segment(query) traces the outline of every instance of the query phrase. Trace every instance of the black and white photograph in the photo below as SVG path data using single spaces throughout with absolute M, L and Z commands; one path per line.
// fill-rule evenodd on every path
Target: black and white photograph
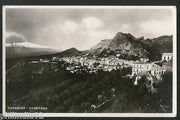
M 176 37 L 176 6 L 27 6 L 3 6 L 3 60 L 3 87 L 4 91 L 3 96 L 3 112 L 7 115 L 14 115 L 39 114 L 45 116 L 61 116 L 112 117 L 162 117 L 175 117 L 177 108 L 177 76 L 176 46 L 177 42 Z

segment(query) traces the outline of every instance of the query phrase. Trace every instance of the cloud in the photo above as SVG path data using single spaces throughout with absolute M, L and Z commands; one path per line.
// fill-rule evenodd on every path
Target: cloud
M 100 28 L 104 26 L 104 23 L 102 21 L 95 17 L 88 17 L 83 19 L 82 20 L 82 25 L 83 25 L 88 29 L 96 29 Z
M 26 42 L 27 41 L 25 37 L 22 35 L 15 32 L 6 32 L 6 43 L 17 43 Z
M 66 30 L 64 31 L 75 32 L 78 28 L 78 24 L 70 20 L 69 20 L 65 22 L 64 23 L 61 29 Z
M 86 7 L 83 9 L 53 9 L 45 8 L 41 9 L 31 8 L 26 9 L 22 8 L 17 8 L 13 9 L 9 8 L 6 11 L 6 31 L 13 31 L 16 33 L 21 33 L 22 36 L 26 38 L 28 42 L 35 43 L 47 46 L 54 48 L 65 49 L 72 47 L 76 47 L 78 49 L 82 50 L 87 49 L 98 43 L 101 39 L 109 39 L 113 37 L 117 32 L 124 32 L 133 34 L 136 38 L 142 36 L 151 38 L 155 37 L 159 37 L 161 35 L 168 35 L 172 34 L 172 10 L 164 8 L 164 9 L 131 9 L 100 9 L 96 8 L 92 9 L 87 9 Z
M 124 24 L 121 26 L 123 27 L 121 28 L 126 30 L 130 28 L 129 24 Z
M 75 47 L 80 50 L 85 50 L 90 48 L 94 45 L 98 43 L 100 40 L 108 38 L 112 38 L 112 35 L 114 35 L 114 33 L 109 32 L 103 29 L 104 25 L 103 22 L 98 19 L 94 17 L 87 17 L 89 18 L 85 18 L 79 21 L 68 20 L 63 22 L 64 23 L 57 21 L 52 24 L 45 26 L 36 33 L 36 35 L 34 35 L 34 38 L 38 43 L 39 44 L 47 45 L 56 48 L 61 48 L 61 50 L 64 50 L 68 48 Z M 53 42 L 51 41 L 52 39 L 53 41 Z
M 146 37 L 156 36 L 157 37 L 162 35 L 166 35 L 173 34 L 172 31 L 173 33 L 173 24 L 171 20 L 166 20 L 162 21 L 158 20 L 152 20 L 144 22 L 140 25 L 141 29 L 141 33 L 144 34 L 146 34 Z M 154 32 L 149 32 L 152 31 Z

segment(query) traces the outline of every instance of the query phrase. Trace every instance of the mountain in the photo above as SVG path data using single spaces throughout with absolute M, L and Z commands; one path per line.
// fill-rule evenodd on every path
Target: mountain
M 111 40 L 110 39 L 106 39 L 104 40 L 100 40 L 102 41 L 98 43 L 98 44 L 91 48 L 91 50 L 94 50 L 99 48 L 103 49 L 107 49 L 109 44 L 110 44 Z
M 7 44 L 6 47 L 6 52 L 7 58 L 16 57 L 20 57 L 18 58 L 25 57 L 30 57 L 27 59 L 42 58 L 50 58 L 53 56 L 65 57 L 70 56 L 86 55 L 104 57 L 113 56 L 117 56 L 120 58 L 130 60 L 138 60 L 141 58 L 149 58 L 151 61 L 160 60 L 161 58 L 162 53 L 165 53 L 172 52 L 172 42 L 173 36 L 161 36 L 157 38 L 150 39 L 146 39 L 143 37 L 137 38 L 132 35 L 133 34 L 127 33 L 118 32 L 112 39 L 107 39 L 101 40 L 98 44 L 94 46 L 89 50 L 84 51 L 80 51 L 75 48 L 71 48 L 61 52 L 55 50 L 44 46 L 36 45 L 38 44 L 26 43 L 25 42 L 21 43 Z
M 10 47 L 6 47 L 6 56 L 9 57 L 23 57 L 34 56 L 45 55 L 54 53 L 57 51 L 47 48 L 17 48 L 19 47 L 14 48 Z
M 129 33 L 125 34 L 127 33 L 118 32 L 112 39 L 103 40 L 95 46 L 91 48 L 91 54 L 94 54 L 102 56 L 115 55 L 120 54 L 121 57 L 126 57 L 128 59 L 137 59 L 141 57 L 147 57 L 149 54 L 147 50 L 143 48 L 142 44 L 139 43 L 134 36 Z
M 118 55 L 119 53 L 119 57 L 125 59 L 131 59 L 135 60 L 141 58 L 150 58 L 150 60 L 157 60 L 161 58 L 162 53 L 168 52 L 172 52 L 172 36 L 161 36 L 157 38 L 149 39 L 144 39 L 144 37 L 137 38 L 130 34 L 131 33 L 126 33 L 118 32 L 112 39 L 108 39 L 102 40 L 96 45 L 91 48 L 90 51 L 90 52 L 92 55 L 103 56 Z
M 27 42 L 23 42 L 21 43 L 6 43 L 6 54 L 7 58 L 16 57 L 23 57 L 34 56 L 45 55 L 55 53 L 57 52 L 57 50 L 44 46 L 42 46 L 40 45 Z
M 53 54 L 53 56 L 65 57 L 70 56 L 76 56 L 81 54 L 81 51 L 80 51 L 75 48 L 71 48 L 69 49 L 68 49 L 64 51 L 57 53 Z
M 162 53 L 172 53 L 173 51 L 173 38 L 172 34 L 171 36 L 163 35 L 165 36 L 156 37 L 158 38 L 148 39 L 141 39 L 140 42 L 144 47 L 150 54 L 149 53 L 149 58 L 152 60 L 160 60 L 162 55 Z
M 84 55 L 88 53 L 88 49 L 87 51 L 80 51 L 75 48 L 71 48 L 66 50 L 65 50 L 61 52 L 51 53 L 47 53 L 47 52 L 43 54 L 42 49 L 39 49 L 40 50 L 39 54 L 40 54 L 39 56 L 36 51 L 36 54 L 37 55 L 31 54 L 29 54 L 29 56 L 26 55 L 15 57 L 7 57 L 6 60 L 6 69 L 12 68 L 11 67 L 19 62 L 24 61 L 29 61 L 43 59 L 50 59 L 55 56 L 60 57 L 69 57 L 73 56 Z M 21 52 L 25 53 L 24 51 L 20 50 L 19 51 L 19 52 L 23 51 Z M 34 49 L 36 48 L 32 49 L 32 50 L 36 50 L 34 51 L 38 50 L 38 49 Z M 30 50 L 30 47 L 27 52 L 27 54 Z M 6 51 L 7 52 L 8 49 L 7 48 L 6 46 L 6 50 L 7 49 Z M 16 55 L 17 56 L 17 52 Z

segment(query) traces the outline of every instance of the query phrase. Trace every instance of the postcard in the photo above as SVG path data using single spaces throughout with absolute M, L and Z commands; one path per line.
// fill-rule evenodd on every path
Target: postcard
M 73 117 L 175 117 L 177 112 L 177 66 L 176 11 L 176 6 L 27 6 L 5 5 L 3 8 L 3 87 L 3 116 L 14 116 Z

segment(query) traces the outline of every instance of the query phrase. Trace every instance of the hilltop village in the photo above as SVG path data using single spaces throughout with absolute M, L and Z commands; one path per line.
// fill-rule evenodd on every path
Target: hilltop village
M 58 69 L 56 65 L 58 62 L 62 61 L 66 63 L 66 70 L 70 72 L 71 73 L 81 73 L 84 71 L 88 72 L 89 73 L 97 73 L 99 69 L 100 70 L 105 71 L 109 71 L 121 69 L 125 67 L 128 68 L 128 67 L 132 68 L 132 72 L 131 75 L 126 75 L 129 76 L 131 78 L 135 77 L 134 85 L 136 85 L 138 84 L 138 80 L 142 78 L 142 76 L 146 76 L 146 77 L 148 80 L 148 84 L 150 91 L 151 91 L 155 92 L 156 90 L 154 86 L 162 80 L 162 75 L 166 73 L 164 72 L 172 72 L 172 62 L 173 54 L 171 53 L 164 53 L 163 52 L 161 61 L 156 61 L 150 62 L 149 59 L 145 58 L 139 58 L 141 59 L 136 61 L 120 59 L 116 56 L 108 57 L 103 57 L 99 58 L 94 56 L 94 57 L 81 56 L 71 57 L 52 57 L 52 59 L 50 60 L 45 59 L 41 59 L 38 61 L 34 61 L 28 62 L 32 64 L 41 63 L 51 63 L 51 69 L 55 70 L 53 71 L 58 71 Z M 40 73 L 42 73 L 43 69 L 45 69 L 46 66 L 44 66 Z
M 57 62 L 62 61 L 68 63 L 68 66 L 66 66 L 66 70 L 67 70 L 72 73 L 79 72 L 81 72 L 81 70 L 84 70 L 90 73 L 95 73 L 99 70 L 106 71 L 110 71 L 120 69 L 126 67 L 131 67 L 132 69 L 132 76 L 134 76 L 142 74 L 146 72 L 149 72 L 152 76 L 156 76 L 157 77 L 164 74 L 167 71 L 171 71 L 172 73 L 172 62 L 173 54 L 171 53 L 163 53 L 162 55 L 162 59 L 161 61 L 157 61 L 149 62 L 149 59 L 145 58 L 141 58 L 141 59 L 136 61 L 120 59 L 116 57 L 103 57 L 99 58 L 93 57 L 89 57 L 83 56 L 85 57 L 80 56 L 74 57 L 53 57 L 52 60 L 41 59 L 38 61 L 32 61 L 28 63 L 40 63 L 38 62 L 44 63 L 48 63 L 50 62 L 54 64 L 57 64 Z

